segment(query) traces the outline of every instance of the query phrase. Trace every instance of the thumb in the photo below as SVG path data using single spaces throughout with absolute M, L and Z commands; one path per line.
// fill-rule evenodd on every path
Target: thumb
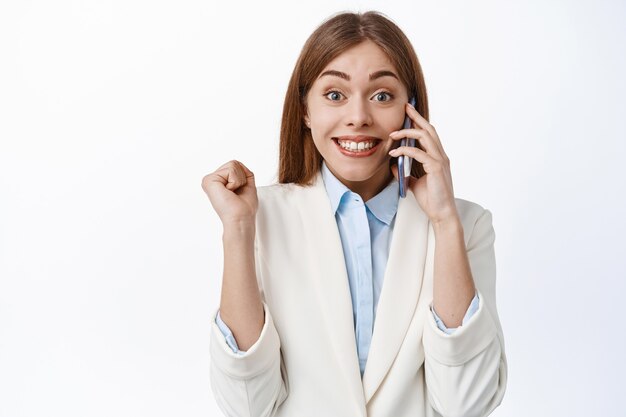
M 255 188 L 256 187 L 254 173 L 248 169 L 245 165 L 241 164 L 241 168 L 243 169 L 245 177 L 246 177 L 246 182 L 250 184 L 252 188 Z

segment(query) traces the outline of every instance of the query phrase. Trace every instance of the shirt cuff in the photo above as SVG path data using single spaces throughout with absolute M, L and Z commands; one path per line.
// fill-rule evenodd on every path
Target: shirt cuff
M 231 331 L 227 325 L 222 321 L 219 310 L 218 310 L 215 321 L 218 327 L 224 336 L 227 344 L 232 349 L 235 354 L 242 355 L 247 352 L 239 350 L 237 343 Z
M 478 309 L 479 305 L 479 299 L 477 291 L 462 321 L 461 326 L 465 324 L 473 315 Z M 431 310 L 438 328 L 447 334 L 451 334 L 458 329 L 458 327 L 454 328 L 447 328 L 443 322 L 431 306 Z

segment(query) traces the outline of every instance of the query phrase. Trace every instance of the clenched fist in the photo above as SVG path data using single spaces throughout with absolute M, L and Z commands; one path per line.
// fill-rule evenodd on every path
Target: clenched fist
M 223 165 L 214 172 L 203 177 L 202 182 L 202 188 L 208 196 L 211 203 L 221 220 L 223 225 L 227 225 L 248 222 L 254 225 L 258 205 L 258 201 L 254 177 L 254 174 L 244 165 L 240 161 L 232 160 Z

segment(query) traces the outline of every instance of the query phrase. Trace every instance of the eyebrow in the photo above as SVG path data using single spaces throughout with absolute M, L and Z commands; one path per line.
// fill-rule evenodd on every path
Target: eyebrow
M 395 73 L 391 71 L 387 70 L 381 70 L 373 73 L 369 75 L 369 80 L 372 81 L 385 76 L 391 76 L 399 81 L 399 80 Z M 317 79 L 321 78 L 324 76 L 334 76 L 339 77 L 348 81 L 352 78 L 347 74 L 343 72 L 335 70 L 329 70 L 322 73 Z

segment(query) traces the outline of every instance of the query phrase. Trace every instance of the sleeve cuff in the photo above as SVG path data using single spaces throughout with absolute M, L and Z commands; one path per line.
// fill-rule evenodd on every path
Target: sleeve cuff
M 497 335 L 497 327 L 487 308 L 484 304 L 484 295 L 477 289 L 478 307 L 472 316 L 451 334 L 444 333 L 438 326 L 433 315 L 429 314 L 427 318 L 428 323 L 424 329 L 423 342 L 426 355 L 443 364 L 450 366 L 456 366 L 464 364 L 487 347 Z
M 265 321 L 258 340 L 245 352 L 235 353 L 226 340 L 220 328 L 217 323 L 217 309 L 212 321 L 211 326 L 210 354 L 213 362 L 221 371 L 234 378 L 243 379 L 249 379 L 269 369 L 280 357 L 279 351 L 280 347 L 280 340 L 271 315 L 265 302 L 263 302 Z
M 463 319 L 460 327 L 464 325 L 473 315 L 478 309 L 479 301 L 478 293 L 477 291 L 469 306 Z M 452 334 L 458 327 L 454 328 L 450 328 L 446 327 L 444 323 L 436 313 L 434 309 L 431 304 L 431 310 L 434 317 L 436 323 L 439 329 L 447 334 Z
M 216 319 L 215 318 L 215 322 L 220 330 L 224 337 L 226 342 L 233 351 L 234 353 L 239 354 L 243 354 L 246 352 L 239 350 L 238 346 L 233 334 L 229 327 L 225 324 L 221 318 L 220 312 L 218 308 Z

